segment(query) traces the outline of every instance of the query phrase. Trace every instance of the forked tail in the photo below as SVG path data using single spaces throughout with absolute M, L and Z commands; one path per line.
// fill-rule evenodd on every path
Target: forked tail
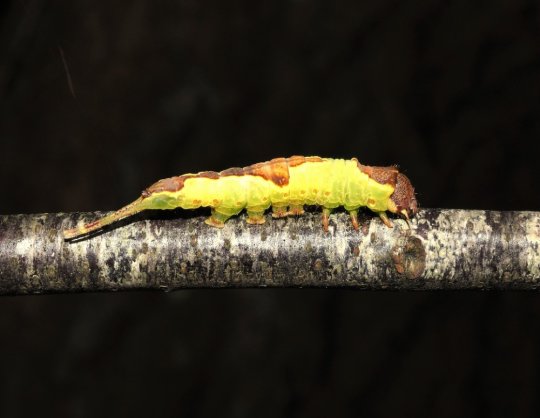
M 95 221 L 85 224 L 81 226 L 63 231 L 64 239 L 69 240 L 79 237 L 100 229 L 107 225 L 125 218 L 146 209 L 147 204 L 143 203 L 144 199 L 145 198 L 141 197 L 139 199 L 118 210 Z

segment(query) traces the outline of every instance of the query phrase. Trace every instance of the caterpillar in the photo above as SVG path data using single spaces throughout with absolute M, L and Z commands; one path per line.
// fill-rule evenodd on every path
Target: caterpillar
M 220 172 L 206 171 L 195 174 L 186 174 L 160 180 L 144 190 L 138 199 L 117 211 L 85 225 L 64 231 L 64 239 L 69 240 L 100 229 L 107 225 L 147 209 L 162 209 L 211 207 L 211 215 L 204 223 L 222 229 L 228 219 L 246 209 L 248 224 L 265 224 L 264 212 L 272 207 L 272 218 L 304 214 L 304 205 L 322 205 L 322 223 L 324 231 L 328 231 L 330 213 L 335 207 L 343 206 L 349 212 L 353 227 L 358 230 L 358 209 L 365 206 L 377 214 L 386 226 L 393 227 L 386 211 L 403 216 L 407 220 L 417 212 L 417 204 L 414 189 L 407 177 L 394 166 L 380 167 L 362 165 L 355 157 L 350 160 L 315 157 L 293 156 L 289 158 L 279 158 L 241 168 L 231 168 Z

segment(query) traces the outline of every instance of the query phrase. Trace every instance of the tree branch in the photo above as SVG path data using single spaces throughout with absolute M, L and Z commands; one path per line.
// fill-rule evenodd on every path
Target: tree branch
M 303 217 L 271 220 L 269 214 L 267 224 L 255 226 L 246 225 L 244 215 L 231 219 L 221 231 L 203 224 L 201 216 L 190 216 L 181 211 L 149 212 L 117 224 L 93 236 L 73 242 L 64 242 L 61 231 L 80 222 L 92 220 L 105 213 L 17 215 L 0 216 L 0 294 L 18 294 L 145 289 L 173 290 L 183 288 L 250 287 L 348 287 L 368 289 L 538 289 L 540 279 L 540 212 L 504 212 L 424 209 L 413 219 L 410 231 L 403 220 L 394 219 L 395 228 L 388 228 L 376 217 L 366 212 L 360 219 L 363 228 L 358 232 L 353 230 L 346 212 L 331 215 L 329 234 L 322 231 L 320 213 L 306 213 Z

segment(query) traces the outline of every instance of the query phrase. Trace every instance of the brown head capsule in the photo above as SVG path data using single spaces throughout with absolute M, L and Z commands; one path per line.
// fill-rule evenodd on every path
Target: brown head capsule
M 394 191 L 390 198 L 396 207 L 391 209 L 391 211 L 402 215 L 408 220 L 412 216 L 416 214 L 418 210 L 418 206 L 413 186 L 408 178 L 404 174 L 400 173 L 397 176 L 396 186 Z

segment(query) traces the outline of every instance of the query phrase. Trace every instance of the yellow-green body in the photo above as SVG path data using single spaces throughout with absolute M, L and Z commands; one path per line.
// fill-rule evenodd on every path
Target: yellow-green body
M 221 172 L 205 172 L 183 175 L 160 180 L 144 191 L 139 199 L 115 212 L 93 222 L 65 231 L 64 236 L 69 239 L 94 231 L 113 222 L 147 209 L 163 209 L 212 207 L 212 216 L 205 221 L 211 226 L 222 227 L 227 219 L 246 208 L 248 216 L 246 221 L 251 224 L 261 224 L 265 222 L 264 211 L 271 207 L 274 217 L 303 214 L 303 205 L 318 205 L 323 207 L 323 228 L 328 231 L 328 217 L 332 209 L 342 205 L 350 213 L 353 225 L 358 230 L 357 210 L 361 207 L 366 207 L 377 213 L 387 226 L 392 226 L 385 211 L 402 214 L 408 221 L 408 215 L 415 213 L 417 209 L 414 191 L 408 179 L 394 167 L 374 167 L 361 165 L 355 158 L 349 160 L 315 157 L 294 156 L 289 158 L 280 158 L 246 167 L 229 169 Z
M 161 192 L 153 198 L 150 209 L 170 209 L 178 207 L 185 209 L 194 209 L 200 207 L 212 207 L 225 215 L 234 215 L 245 209 L 256 212 L 266 210 L 271 206 L 318 205 L 328 208 L 343 206 L 348 210 L 354 210 L 360 207 L 367 207 L 376 213 L 388 210 L 388 201 L 395 188 L 390 185 L 378 183 L 360 170 L 355 160 L 332 159 L 323 159 L 323 162 L 307 162 L 294 167 L 289 167 L 289 183 L 281 186 L 260 176 L 249 175 L 235 176 L 227 176 L 216 179 L 196 177 L 186 179 L 182 189 L 174 192 Z

